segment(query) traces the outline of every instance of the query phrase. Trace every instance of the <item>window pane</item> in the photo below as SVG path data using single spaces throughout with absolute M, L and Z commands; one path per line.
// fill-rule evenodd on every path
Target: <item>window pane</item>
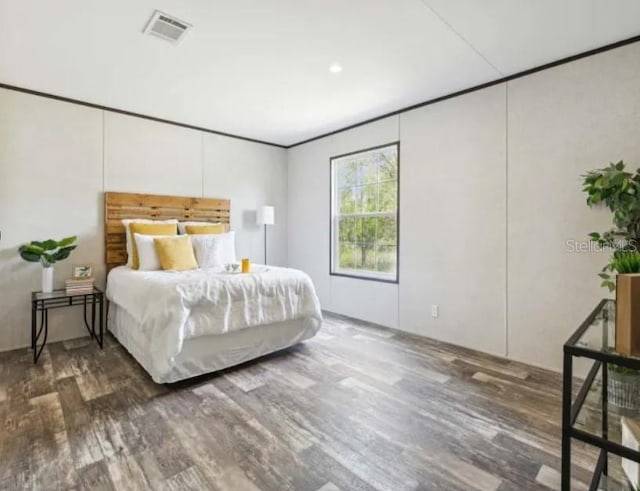
M 341 242 L 339 244 L 339 262 L 338 266 L 342 269 L 355 269 L 356 264 L 355 261 L 355 256 L 354 252 L 357 247 L 351 243 Z
M 375 257 L 375 246 L 373 243 L 357 242 L 359 243 L 347 244 L 341 244 L 341 250 L 345 250 L 348 249 L 352 259 L 348 265 L 341 261 L 341 267 L 345 269 L 362 270 L 374 271 L 376 262 Z M 342 252 L 341 254 L 341 258 L 342 260 Z
M 338 190 L 338 198 L 337 209 L 339 214 L 349 214 L 356 213 L 360 211 L 360 195 L 359 190 L 356 195 L 357 188 L 343 188 Z
M 396 246 L 382 246 L 378 245 L 376 249 L 376 270 L 380 272 L 391 273 L 396 272 Z
M 361 162 L 360 172 L 361 180 L 361 185 L 367 185 L 374 184 L 378 182 L 378 165 L 376 161 L 371 159 L 366 159 Z
M 339 223 L 339 235 L 338 240 L 340 243 L 345 242 L 356 242 L 359 238 L 359 229 L 357 220 L 354 218 L 340 218 Z
M 368 243 L 360 243 L 361 248 L 360 255 L 361 265 L 361 269 L 370 271 L 374 271 L 376 269 L 375 256 L 375 243 L 372 242 Z
M 377 218 L 377 229 L 376 242 L 380 245 L 396 245 L 397 237 L 397 220 L 395 216 L 393 217 L 381 217 Z
M 395 212 L 397 204 L 397 181 L 388 181 L 386 182 L 381 182 L 378 186 L 378 211 L 383 212 Z
M 376 212 L 377 210 L 376 196 L 377 192 L 377 184 L 372 184 L 360 188 L 361 198 L 361 213 L 367 213 Z
M 359 259 L 360 257 L 360 268 L 364 270 L 373 271 L 375 270 L 375 251 L 376 241 L 377 221 L 377 217 L 368 217 L 360 219 L 362 230 Z
M 377 217 L 367 217 L 365 218 L 361 218 L 359 219 L 361 226 L 361 236 L 360 240 L 363 242 L 368 243 L 373 245 L 376 241 Z
M 380 152 L 376 157 L 377 162 L 378 164 L 379 174 L 378 181 L 397 180 L 397 156 L 395 152 L 395 146 L 393 148 L 384 152 Z
M 361 243 L 354 243 L 356 244 L 352 244 L 353 258 L 353 268 L 351 269 L 362 269 L 362 252 Z
M 349 187 L 354 186 L 358 184 L 357 178 L 359 165 L 357 160 L 350 159 L 352 160 L 340 161 L 339 162 L 336 167 L 337 186 L 338 188 Z

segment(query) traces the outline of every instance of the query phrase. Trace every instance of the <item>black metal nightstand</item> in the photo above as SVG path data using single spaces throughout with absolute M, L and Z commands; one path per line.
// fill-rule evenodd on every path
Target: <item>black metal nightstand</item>
M 36 363 L 47 341 L 48 331 L 48 310 L 52 309 L 73 306 L 84 306 L 84 323 L 92 339 L 96 340 L 99 346 L 103 348 L 104 332 L 103 316 L 104 294 L 100 289 L 94 287 L 92 292 L 67 294 L 65 290 L 55 290 L 50 293 L 32 292 L 32 306 L 31 345 L 34 356 L 34 363 Z M 96 304 L 98 308 L 98 332 L 96 332 Z M 37 329 L 37 317 L 40 311 L 40 325 Z M 38 349 L 38 340 L 44 335 L 42 343 Z M 87 310 L 90 305 L 90 314 Z

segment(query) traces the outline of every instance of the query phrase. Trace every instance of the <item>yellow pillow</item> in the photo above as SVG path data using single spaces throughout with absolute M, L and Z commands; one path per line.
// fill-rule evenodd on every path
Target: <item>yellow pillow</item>
M 186 234 L 192 235 L 209 234 L 218 234 L 225 233 L 225 224 L 219 224 L 217 225 L 205 225 L 199 226 L 189 225 L 185 226 L 185 230 Z
M 154 238 L 155 247 L 163 270 L 185 271 L 198 268 L 191 240 L 188 236 L 183 236 L 176 238 Z
M 139 269 L 139 259 L 136 241 L 135 240 L 135 233 L 143 235 L 177 235 L 177 224 L 169 224 L 139 223 L 132 223 L 129 225 L 130 235 L 132 239 L 131 243 L 132 257 L 132 268 L 136 270 Z

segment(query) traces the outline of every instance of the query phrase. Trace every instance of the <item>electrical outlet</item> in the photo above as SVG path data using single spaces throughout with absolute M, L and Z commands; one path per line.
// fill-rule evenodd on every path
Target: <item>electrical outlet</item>
M 433 318 L 438 318 L 439 316 L 439 306 L 437 305 L 431 305 L 431 314 Z

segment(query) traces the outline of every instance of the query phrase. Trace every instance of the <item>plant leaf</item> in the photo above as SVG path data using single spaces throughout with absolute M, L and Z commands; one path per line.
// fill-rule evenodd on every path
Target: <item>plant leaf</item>
M 35 254 L 41 254 L 45 251 L 44 250 L 43 248 L 37 245 L 32 244 L 28 244 L 24 246 L 24 250 L 31 252 Z
M 50 239 L 38 244 L 46 251 L 49 251 L 54 250 L 58 248 L 58 242 L 54 240 Z
M 73 245 L 74 246 L 70 246 L 57 250 L 52 256 L 54 260 L 55 261 L 60 261 L 68 258 L 70 254 L 77 246 Z
M 24 250 L 20 250 L 20 255 L 25 261 L 32 262 L 39 262 L 40 260 L 40 255 Z
M 68 237 L 61 239 L 58 243 L 58 247 L 63 248 L 68 246 L 72 244 L 76 241 L 77 237 L 78 236 L 70 236 L 72 237 Z

